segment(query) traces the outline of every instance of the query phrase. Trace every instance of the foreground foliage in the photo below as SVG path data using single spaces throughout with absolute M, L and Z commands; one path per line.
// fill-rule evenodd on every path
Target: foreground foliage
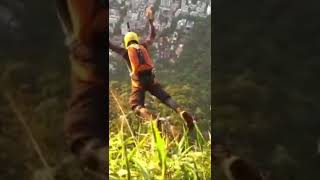
M 138 125 L 132 132 L 132 127 L 124 125 L 128 119 L 126 119 L 121 121 L 120 129 L 112 126 L 114 131 L 110 131 L 109 138 L 109 178 L 112 179 L 166 179 L 211 179 L 211 146 L 210 135 L 209 139 L 205 139 L 198 128 L 197 128 L 193 139 L 190 139 L 188 132 L 184 131 L 181 140 L 174 139 L 171 141 L 167 138 L 161 136 L 155 122 Z M 134 131 L 138 129 L 138 133 Z

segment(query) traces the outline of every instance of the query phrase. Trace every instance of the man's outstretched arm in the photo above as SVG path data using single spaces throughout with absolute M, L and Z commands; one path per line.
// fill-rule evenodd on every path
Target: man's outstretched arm
M 115 45 L 109 40 L 109 48 L 113 51 L 122 56 L 124 56 L 126 52 L 126 49 L 122 47 Z
M 146 16 L 148 19 L 150 26 L 150 32 L 148 36 L 148 37 L 144 43 L 143 41 L 142 45 L 146 46 L 144 47 L 148 47 L 151 46 L 154 41 L 154 40 L 156 36 L 155 28 L 153 24 L 154 19 L 152 9 L 152 7 L 148 7 L 146 10 Z
M 150 29 L 151 29 L 147 39 L 141 44 L 144 45 L 146 47 L 148 47 L 152 45 L 156 36 L 155 28 L 153 24 L 153 19 L 150 19 L 148 20 L 150 25 Z

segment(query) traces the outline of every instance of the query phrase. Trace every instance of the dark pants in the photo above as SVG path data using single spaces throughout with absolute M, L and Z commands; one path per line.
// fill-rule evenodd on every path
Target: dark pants
M 93 46 L 89 47 L 81 47 L 84 48 L 89 48 L 89 50 L 93 56 L 84 58 L 73 53 L 70 58 L 71 62 L 72 79 L 71 96 L 65 118 L 65 134 L 73 152 L 77 153 L 86 140 L 91 139 L 97 139 L 101 141 L 103 145 L 107 143 L 107 120 L 108 113 L 107 109 L 108 105 L 107 96 L 108 85 L 107 78 L 107 63 L 105 50 L 103 47 L 102 42 L 96 42 L 96 47 Z M 76 45 L 75 48 L 78 46 L 83 46 L 81 45 Z
M 154 75 L 148 72 L 148 73 L 137 76 L 136 77 L 132 79 L 132 83 L 136 85 L 132 85 L 131 95 L 129 101 L 130 105 L 133 110 L 138 106 L 144 107 L 145 95 L 146 91 L 151 92 L 149 93 L 156 97 L 163 103 L 171 96 L 165 91 L 164 91 L 159 82 L 155 79 Z
M 65 133 L 68 144 L 71 147 L 71 151 L 76 154 L 81 161 L 88 167 L 93 170 L 105 173 L 107 164 L 105 160 L 104 154 L 101 150 L 105 150 L 107 143 L 107 118 L 108 114 L 107 107 L 108 74 L 107 67 L 107 32 L 106 27 L 108 23 L 106 18 L 108 14 L 106 4 L 101 4 L 102 0 L 57 0 L 57 9 L 60 21 L 65 32 L 68 47 L 70 51 L 71 71 L 71 78 L 72 82 L 71 89 L 71 96 L 65 118 Z

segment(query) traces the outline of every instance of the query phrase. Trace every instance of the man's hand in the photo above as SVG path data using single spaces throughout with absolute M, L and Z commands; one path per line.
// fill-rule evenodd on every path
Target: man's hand
M 145 15 L 149 20 L 153 21 L 154 19 L 153 13 L 152 10 L 152 6 L 148 6 L 146 9 Z

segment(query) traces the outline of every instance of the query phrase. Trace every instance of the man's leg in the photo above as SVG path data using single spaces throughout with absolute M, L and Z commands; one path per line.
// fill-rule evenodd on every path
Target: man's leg
M 65 132 L 67 140 L 72 152 L 90 168 L 96 170 L 105 174 L 107 166 L 107 132 L 107 89 L 107 58 L 105 45 L 107 41 L 106 36 L 104 39 L 104 33 L 95 34 L 93 31 L 90 23 L 94 21 L 96 12 L 102 9 L 93 9 L 98 7 L 98 1 L 85 1 L 65 0 L 67 7 L 61 11 L 69 10 L 69 16 L 65 16 L 61 18 L 63 24 L 70 24 L 64 27 L 73 27 L 66 32 L 73 33 L 66 36 L 72 36 L 73 41 L 69 44 L 70 53 L 72 85 L 71 90 L 71 97 L 65 119 Z M 64 19 L 69 17 L 71 19 Z
M 79 82 L 74 82 L 74 89 L 72 93 L 69 109 L 66 114 L 65 123 L 65 132 L 67 141 L 70 146 L 73 153 L 79 157 L 79 158 L 85 165 L 94 170 L 100 170 L 106 167 L 107 155 L 107 151 L 106 146 L 107 142 L 107 137 L 106 133 L 107 127 L 107 115 L 105 111 L 107 105 L 105 102 L 101 102 L 101 100 L 106 101 L 106 97 L 104 98 L 105 91 L 99 92 L 98 87 L 93 87 L 89 84 L 83 85 Z M 106 156 L 102 159 L 100 158 L 102 155 Z M 104 152 L 101 152 L 103 148 Z M 93 162 L 94 159 L 97 162 Z
M 159 82 L 156 80 L 154 80 L 154 82 L 148 89 L 151 94 L 156 97 L 163 103 L 165 104 L 176 112 L 181 116 L 181 118 L 185 120 L 189 129 L 193 128 L 194 124 L 193 125 L 193 120 L 194 120 L 191 114 L 186 111 L 179 105 L 174 100 L 161 86 Z
M 107 157 L 107 151 L 106 147 L 107 141 L 107 97 L 107 83 L 96 74 L 97 70 L 96 65 L 89 60 L 92 58 L 100 58 L 98 57 L 92 57 L 88 59 L 83 58 L 71 55 L 72 81 L 71 97 L 68 109 L 65 120 L 65 133 L 72 150 L 88 167 L 94 170 L 104 169 L 101 167 L 106 167 Z M 102 159 L 101 159 L 102 155 L 106 156 Z M 103 148 L 104 152 L 101 152 Z
M 145 97 L 145 92 L 144 88 L 140 87 L 136 87 L 132 86 L 131 94 L 130 96 L 129 103 L 131 107 L 131 109 L 135 111 L 136 114 L 141 117 L 145 120 L 155 119 L 155 115 L 148 110 L 144 105 Z

